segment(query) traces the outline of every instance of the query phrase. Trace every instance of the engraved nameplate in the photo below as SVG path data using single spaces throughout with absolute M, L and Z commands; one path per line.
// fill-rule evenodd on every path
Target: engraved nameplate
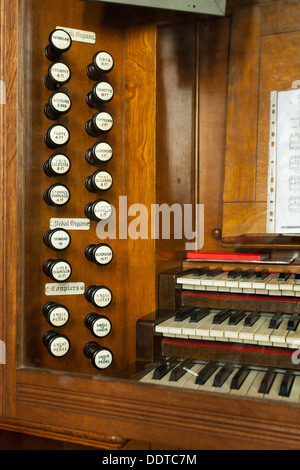
M 77 218 L 53 218 L 51 219 L 50 220 L 50 229 L 52 230 L 58 228 L 63 228 L 66 230 L 90 230 L 90 221 L 89 219 Z
M 56 29 L 61 29 L 68 32 L 70 35 L 73 41 L 74 41 L 91 44 L 95 44 L 96 42 L 96 34 L 93 32 L 80 30 L 72 28 L 63 27 L 57 26 Z
M 62 295 L 83 295 L 85 291 L 85 284 L 82 282 L 75 282 L 71 283 L 47 283 L 45 286 L 45 295 L 49 296 Z

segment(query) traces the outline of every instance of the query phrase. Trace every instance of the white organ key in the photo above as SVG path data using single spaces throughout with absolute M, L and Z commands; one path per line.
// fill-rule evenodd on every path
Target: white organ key
M 221 273 L 214 277 L 210 277 L 206 276 L 206 277 L 202 279 L 202 283 L 200 283 L 204 286 L 215 286 L 215 284 L 219 278 L 220 279 L 223 278 L 224 274 L 225 273 Z
M 186 333 L 184 333 L 183 330 L 188 324 L 189 326 L 189 318 L 181 322 L 179 322 L 173 321 L 173 322 L 168 328 L 168 333 L 173 334 L 175 334 L 179 336 L 188 334 Z
M 266 289 L 266 285 L 271 281 L 276 274 L 271 274 L 267 276 L 267 277 L 262 280 L 255 280 L 252 285 L 252 288 L 257 290 L 264 289 L 264 290 Z
M 267 319 L 254 334 L 254 340 L 258 341 L 259 343 L 264 342 L 272 344 L 271 340 L 270 342 L 270 337 L 271 335 L 275 330 L 271 328 L 269 328 L 271 317 L 266 317 Z
M 219 277 L 215 280 L 214 285 L 216 287 L 225 287 L 227 279 L 228 279 L 228 273 L 226 272 L 224 273 Z
M 286 341 L 286 337 L 288 333 L 287 327 L 288 323 L 288 318 L 284 319 L 279 327 L 271 333 L 270 337 L 270 341 L 273 343 L 284 344 Z
M 174 316 L 155 326 L 155 331 L 158 333 L 168 333 L 168 329 L 174 322 Z
M 242 276 L 238 276 L 237 278 L 233 279 L 229 279 L 226 281 L 226 285 L 224 286 L 231 288 L 238 288 L 239 286 L 239 282 L 242 278 Z
M 139 382 L 146 383 L 153 383 L 156 381 L 152 378 L 153 376 L 154 369 L 152 369 L 152 370 L 140 379 Z
M 281 400 L 281 396 L 279 395 L 281 383 L 284 376 L 284 374 L 278 373 L 276 376 L 274 381 L 272 385 L 269 393 L 264 395 L 264 398 L 271 400 Z
M 239 287 L 245 289 L 253 289 L 253 283 L 256 279 L 256 277 L 255 275 L 253 276 L 247 280 L 243 280 L 239 281 Z
M 300 322 L 296 330 L 297 331 L 288 331 L 285 341 L 288 347 L 292 348 L 293 346 L 295 349 L 299 349 L 300 347 Z
M 275 274 L 273 278 L 266 284 L 265 289 L 268 290 L 274 291 L 279 290 L 279 284 L 278 280 L 279 278 L 279 274 Z
M 279 289 L 283 291 L 293 291 L 294 289 L 294 287 L 295 275 L 291 275 L 285 282 L 279 283 Z
M 226 319 L 223 323 L 214 325 L 212 327 L 210 330 L 210 336 L 217 338 L 222 338 L 222 341 L 229 341 L 229 339 L 227 338 L 225 338 L 225 332 L 228 325 L 228 319 Z
M 285 402 L 299 403 L 300 399 L 300 376 L 296 376 L 294 380 L 294 381 L 291 392 L 289 397 L 281 397 L 281 400 Z
M 204 385 L 195 385 L 199 388 L 196 389 L 200 391 L 210 392 L 214 391 L 215 387 L 213 387 L 213 385 L 215 377 L 222 368 L 223 367 L 218 367 L 217 369 L 207 381 Z
M 193 375 L 195 374 L 189 373 L 187 371 L 187 378 L 182 388 L 189 389 L 197 390 L 199 389 L 199 385 L 195 383 L 196 381 L 197 376 Z M 199 373 L 205 366 L 201 366 L 200 369 L 198 364 L 197 368 L 193 368 L 192 371 L 193 372 Z
M 254 324 L 253 326 L 246 326 L 240 331 L 239 336 L 240 339 L 245 340 L 254 341 L 254 336 L 257 331 L 264 323 L 268 321 L 268 319 L 265 319 L 267 318 L 263 316 L 257 320 Z
M 200 321 L 197 327 L 196 326 L 195 332 L 197 336 L 208 337 L 210 336 L 210 331 L 213 326 L 215 326 L 213 323 L 214 316 L 219 312 L 217 311 L 216 311 L 212 313 L 205 319 L 206 321 L 204 322 Z
M 263 398 L 265 394 L 259 393 L 259 388 L 260 390 L 261 383 L 265 375 L 265 372 L 258 372 L 258 373 L 252 384 L 249 389 L 246 396 L 248 397 L 257 398 Z
M 194 382 L 195 384 L 196 377 L 191 373 L 192 372 L 197 373 L 198 373 L 206 366 L 204 365 L 195 364 L 190 370 L 192 371 L 189 373 L 188 371 L 177 381 L 171 382 L 173 381 L 169 381 L 169 385 L 176 388 L 184 388 L 187 381 L 191 379 L 191 376 L 195 377 L 194 378 Z M 197 386 L 198 385 L 195 385 L 195 389 Z
M 191 273 L 184 275 L 177 278 L 176 282 L 178 283 L 176 284 L 181 284 L 190 285 L 188 284 L 197 285 L 201 285 L 201 280 L 206 277 L 206 274 L 204 273 L 199 275 L 199 274 L 194 273 Z
M 211 313 L 198 322 L 196 323 L 190 323 L 182 330 L 183 334 L 186 334 L 196 336 L 196 335 L 200 336 L 202 335 L 198 335 L 197 330 L 202 327 L 202 325 L 213 319 L 216 313 L 214 312 L 212 313 Z
M 236 325 L 228 325 L 225 331 L 224 332 L 224 337 L 230 339 L 228 340 L 233 340 L 235 341 L 239 339 L 239 334 L 244 327 L 244 319 L 243 319 Z
M 258 374 L 258 371 L 252 370 L 254 371 L 251 371 L 240 388 L 241 389 L 235 390 L 233 389 L 229 391 L 231 395 L 242 396 L 247 396 L 249 390 L 252 385 Z

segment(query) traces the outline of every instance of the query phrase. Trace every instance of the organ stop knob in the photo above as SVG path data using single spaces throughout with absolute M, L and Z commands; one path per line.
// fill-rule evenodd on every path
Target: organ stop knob
M 96 368 L 102 370 L 106 369 L 112 365 L 113 359 L 113 354 L 109 349 L 105 347 L 101 347 L 98 343 L 94 342 L 88 342 L 84 348 L 84 353 L 87 358 L 91 359 L 92 365 Z
M 52 356 L 57 358 L 65 356 L 68 352 L 70 348 L 70 341 L 67 336 L 61 334 L 55 331 L 50 331 L 46 332 L 43 337 L 43 343 L 47 349 L 48 353 Z
M 89 78 L 93 80 L 99 80 L 103 74 L 105 74 L 110 73 L 114 66 L 114 60 L 112 56 L 108 52 L 104 51 L 99 51 L 93 56 L 92 63 L 88 65 L 86 71 Z
M 70 50 L 72 43 L 72 39 L 68 32 L 64 30 L 60 29 L 56 29 L 50 33 L 49 38 L 49 43 L 45 50 L 45 54 L 47 58 L 51 61 L 61 60 L 63 54 Z

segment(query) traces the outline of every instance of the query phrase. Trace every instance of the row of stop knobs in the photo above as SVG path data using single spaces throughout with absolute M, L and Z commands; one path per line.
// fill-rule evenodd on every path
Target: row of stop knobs
M 49 43 L 45 50 L 46 57 L 54 63 L 49 66 L 44 82 L 47 88 L 53 92 L 44 108 L 44 113 L 49 120 L 55 121 L 69 112 L 73 103 L 67 93 L 62 92 L 60 88 L 71 80 L 71 71 L 69 67 L 60 61 L 64 53 L 68 52 L 72 45 L 72 39 L 68 32 L 64 30 L 58 29 L 49 34 Z M 96 81 L 92 91 L 88 92 L 85 99 L 88 106 L 94 108 L 113 99 L 114 93 L 113 87 L 106 81 L 101 80 L 103 74 L 111 71 L 114 65 L 114 60 L 109 53 L 101 51 L 94 55 L 92 63 L 88 65 L 86 72 L 89 78 Z M 62 357 L 67 354 L 71 346 L 69 337 L 52 330 L 44 334 L 43 342 L 52 357 Z M 43 264 L 43 272 L 55 282 L 66 282 L 71 276 L 72 268 L 69 262 L 63 259 L 49 259 Z M 99 369 L 105 369 L 110 366 L 113 360 L 112 352 L 107 348 L 101 347 L 98 343 L 91 341 L 84 346 L 84 354 L 91 359 L 92 364 Z M 92 119 L 87 121 L 85 128 L 88 135 L 96 137 L 111 130 L 114 124 L 112 116 L 105 112 L 96 112 Z M 44 142 L 49 149 L 57 149 L 68 144 L 71 136 L 66 126 L 59 124 L 54 124 L 48 130 L 44 137 Z M 65 175 L 70 171 L 71 163 L 68 157 L 61 153 L 55 153 L 44 164 L 44 172 L 49 177 Z M 54 327 L 64 326 L 69 320 L 69 312 L 67 308 L 54 302 L 48 302 L 43 309 L 43 313 L 50 325 Z M 96 308 L 106 308 L 112 301 L 112 293 L 106 286 L 89 286 L 85 291 L 85 298 Z M 107 317 L 92 312 L 85 318 L 85 325 L 96 337 L 101 338 L 107 336 L 111 330 L 111 322 Z M 62 206 L 68 203 L 70 199 L 70 190 L 63 184 L 53 184 L 43 195 L 44 201 L 51 206 Z M 113 179 L 109 172 L 103 170 L 99 170 L 85 180 L 85 187 L 91 192 L 97 192 L 106 191 L 112 187 Z M 112 147 L 105 142 L 99 142 L 87 151 L 85 157 L 87 162 L 92 165 L 109 161 L 113 155 Z M 108 264 L 113 259 L 113 251 L 107 244 L 91 245 L 85 250 L 86 258 L 100 265 Z M 99 201 L 86 205 L 85 215 L 92 220 L 103 220 L 111 215 L 112 209 L 108 201 Z M 44 236 L 44 244 L 55 250 L 60 249 L 57 244 L 58 240 L 64 239 L 63 248 L 68 247 L 71 241 L 68 232 L 62 234 L 63 230 L 49 230 Z

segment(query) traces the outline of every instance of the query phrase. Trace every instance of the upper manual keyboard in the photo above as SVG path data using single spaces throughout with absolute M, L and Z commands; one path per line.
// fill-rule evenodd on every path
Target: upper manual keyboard
M 300 297 L 300 273 L 270 273 L 266 271 L 242 270 L 236 269 L 225 271 L 218 268 L 214 269 L 202 268 L 178 276 L 177 282 L 184 290 L 191 290 L 226 293 L 235 293 L 252 294 L 274 296 L 283 296 Z

